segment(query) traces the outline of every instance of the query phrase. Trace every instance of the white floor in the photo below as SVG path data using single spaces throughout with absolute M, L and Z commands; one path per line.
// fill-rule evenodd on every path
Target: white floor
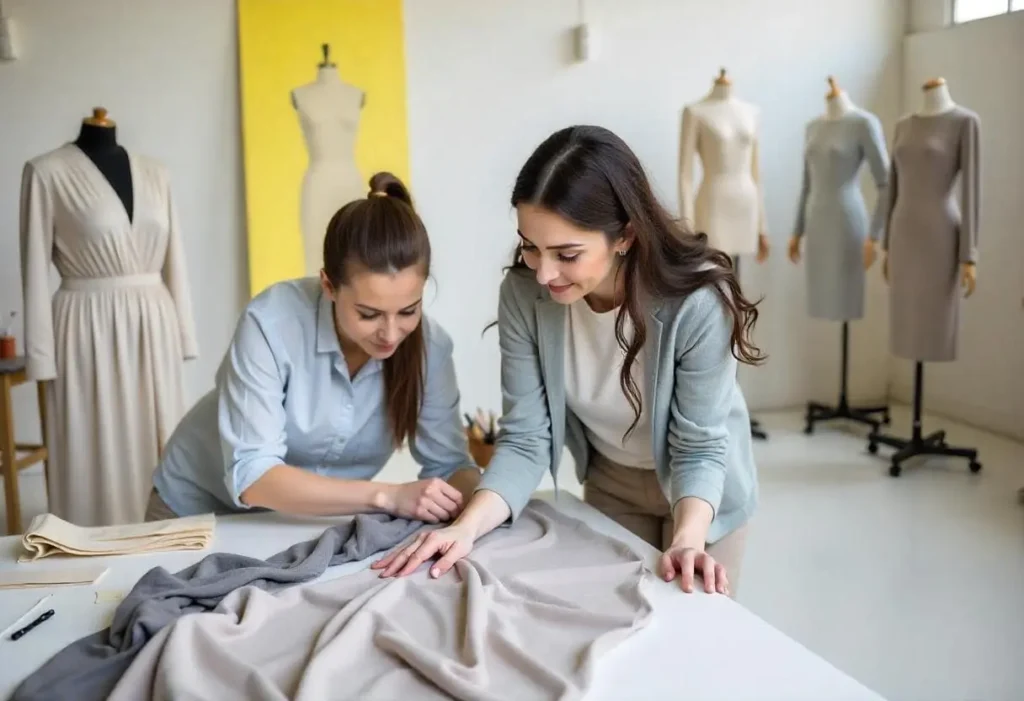
M 938 419 L 925 419 L 925 431 L 946 428 L 949 443 L 978 447 L 984 470 L 971 476 L 963 459 L 908 463 L 900 479 L 889 477 L 886 447 L 876 456 L 868 455 L 861 427 L 821 424 L 813 436 L 805 436 L 799 413 L 758 415 L 771 437 L 756 445 L 763 503 L 753 523 L 739 601 L 758 615 L 891 701 L 1011 701 L 1024 699 L 1024 508 L 1017 503 L 1017 489 L 1024 484 L 1024 445 Z M 41 472 L 35 467 L 20 478 L 25 524 L 46 507 Z M 403 453 L 389 465 L 381 479 L 406 480 L 416 470 Z M 905 436 L 910 429 L 907 411 L 895 410 L 892 433 Z M 581 493 L 568 463 L 559 474 L 563 489 Z M 699 644 L 699 631 L 694 631 L 693 644 Z

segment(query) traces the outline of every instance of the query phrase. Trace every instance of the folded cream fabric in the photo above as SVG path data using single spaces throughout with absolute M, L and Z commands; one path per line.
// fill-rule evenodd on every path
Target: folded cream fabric
M 93 565 L 56 569 L 50 568 L 7 570 L 0 571 L 0 590 L 22 588 L 89 585 L 95 583 L 101 576 L 107 572 L 108 568 L 101 565 Z
M 204 550 L 212 544 L 215 519 L 213 514 L 118 526 L 92 527 L 79 527 L 49 513 L 35 517 L 22 539 L 24 551 L 19 557 L 20 562 L 33 561 L 53 555 L 86 556 L 112 556 L 176 550 Z
M 292 588 L 276 596 L 251 586 L 229 594 L 214 612 L 185 615 L 160 631 L 140 652 L 108 697 L 108 701 L 211 699 L 222 701 L 328 701 L 411 698 L 420 701 L 576 701 L 590 689 L 597 661 L 621 642 L 649 624 L 652 612 L 645 590 L 649 575 L 640 556 L 624 545 L 559 512 L 545 502 L 532 502 L 511 528 L 500 528 L 480 539 L 472 553 L 445 576 L 435 580 L 427 576 L 428 565 L 405 579 L 380 579 L 376 571 L 366 571 L 330 581 Z

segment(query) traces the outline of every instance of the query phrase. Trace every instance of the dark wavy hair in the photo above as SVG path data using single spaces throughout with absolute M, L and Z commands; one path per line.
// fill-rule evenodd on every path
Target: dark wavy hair
M 685 224 L 674 219 L 657 200 L 641 162 L 624 141 L 609 130 L 598 126 L 573 126 L 557 131 L 540 144 L 528 159 L 516 179 L 511 198 L 511 205 L 531 204 L 557 214 L 581 229 L 604 232 L 610 246 L 626 236 L 633 236 L 632 244 L 615 271 L 623 279 L 625 296 L 616 318 L 615 335 L 625 355 L 619 382 L 636 418 L 624 435 L 624 439 L 636 428 L 641 412 L 642 396 L 630 371 L 648 336 L 643 299 L 683 299 L 702 287 L 712 286 L 732 316 L 731 353 L 741 362 L 757 366 L 767 357 L 751 342 L 751 334 L 758 317 L 757 302 L 751 302 L 743 295 L 730 256 L 708 245 L 706 235 L 693 233 Z M 525 269 L 521 240 L 514 254 L 512 269 Z M 625 338 L 624 328 L 627 315 L 633 327 L 632 339 Z
M 409 191 L 399 178 L 387 172 L 377 172 L 369 181 L 370 191 L 367 197 L 347 203 L 332 218 L 327 228 L 323 249 L 324 272 L 334 288 L 346 283 L 353 263 L 375 273 L 390 273 L 419 265 L 427 278 L 430 272 L 431 246 L 425 226 L 415 210 Z M 383 370 L 387 411 L 395 445 L 401 445 L 405 440 L 414 438 L 424 392 L 425 342 L 422 322 L 402 342 L 393 355 L 384 361 Z

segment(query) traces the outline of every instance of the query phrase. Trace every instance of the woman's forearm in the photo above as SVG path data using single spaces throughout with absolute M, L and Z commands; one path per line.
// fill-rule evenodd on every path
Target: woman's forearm
M 696 497 L 684 497 L 676 502 L 673 512 L 674 531 L 673 544 L 703 550 L 705 546 L 707 534 L 714 516 L 714 511 L 711 505 L 703 499 Z
M 473 534 L 474 540 L 480 538 L 508 520 L 511 514 L 511 510 L 505 500 L 495 492 L 487 489 L 482 489 L 474 494 L 466 507 L 453 524 L 467 527 Z
M 392 485 L 360 480 L 345 480 L 321 475 L 283 464 L 270 469 L 240 495 L 241 501 L 250 506 L 261 507 L 287 513 L 309 515 L 351 515 L 361 513 L 386 511 L 387 491 Z
M 459 469 L 448 478 L 447 482 L 452 486 L 459 490 L 463 497 L 463 504 L 469 504 L 474 493 L 479 483 L 481 474 L 479 468 L 473 467 Z

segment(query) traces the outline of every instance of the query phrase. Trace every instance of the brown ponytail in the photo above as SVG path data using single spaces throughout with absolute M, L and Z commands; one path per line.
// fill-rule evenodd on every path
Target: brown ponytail
M 413 266 L 420 266 L 425 277 L 429 276 L 431 255 L 430 243 L 425 226 L 415 211 L 409 191 L 399 178 L 387 172 L 379 172 L 370 177 L 368 197 L 345 204 L 331 219 L 325 234 L 323 260 L 325 274 L 335 288 L 346 283 L 353 263 L 375 273 L 394 273 Z M 426 347 L 422 321 L 383 364 L 387 412 L 395 446 L 414 438 L 423 397 L 425 377 Z

